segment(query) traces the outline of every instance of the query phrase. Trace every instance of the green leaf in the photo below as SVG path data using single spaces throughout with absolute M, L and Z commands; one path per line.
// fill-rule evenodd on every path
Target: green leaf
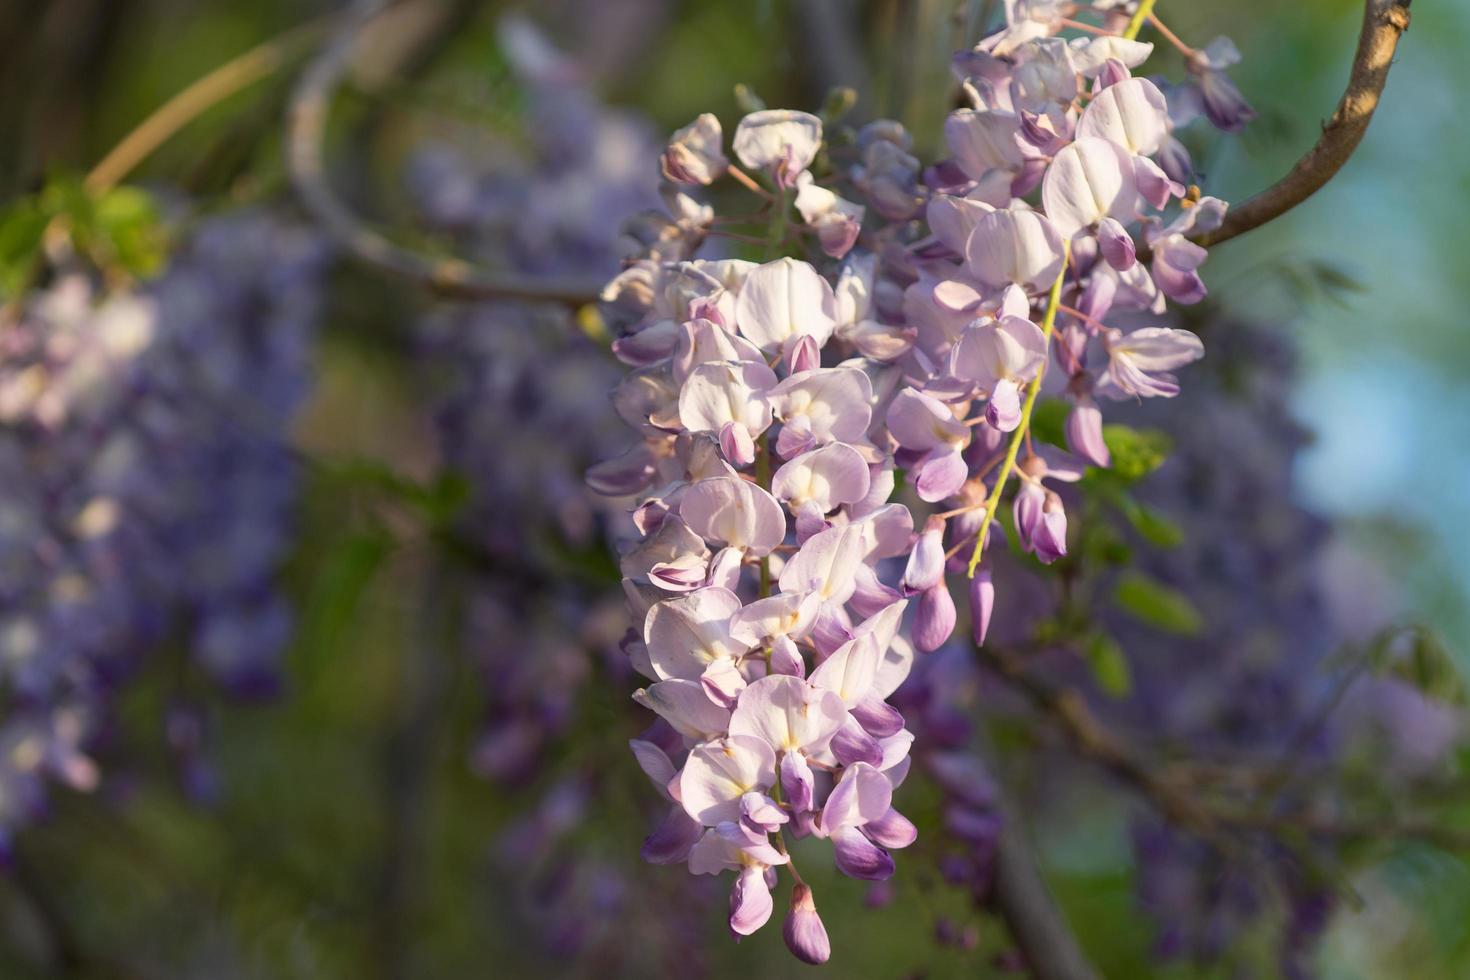
M 9 296 L 23 289 L 33 263 L 39 258 L 43 234 L 51 217 L 41 208 L 38 200 L 32 195 L 14 202 L 0 214 L 0 289 Z
M 1060 447 L 1065 445 L 1065 423 L 1070 410 L 1069 403 L 1059 399 L 1048 398 L 1039 400 L 1034 407 L 1030 425 L 1030 430 L 1035 439 Z
M 161 267 L 166 256 L 166 239 L 155 202 L 149 194 L 135 187 L 120 187 L 111 190 L 95 201 L 92 214 L 93 224 L 97 238 L 106 244 L 118 264 L 134 275 L 145 276 L 153 274 Z
M 1147 542 L 1161 548 L 1176 548 L 1184 541 L 1184 531 L 1176 522 L 1158 510 L 1136 500 L 1131 495 L 1124 493 L 1121 498 L 1118 505 L 1131 524 Z
M 352 624 L 357 620 L 363 595 L 394 546 L 391 536 L 380 528 L 343 537 L 327 551 L 310 585 L 302 612 L 298 639 L 309 663 L 316 663 L 316 653 L 326 651 L 348 639 Z
M 1140 572 L 1132 571 L 1123 574 L 1116 585 L 1113 598 L 1117 606 L 1138 620 L 1163 631 L 1183 635 L 1198 634 L 1204 623 L 1199 612 L 1186 595 Z
M 53 177 L 39 193 L 17 200 L 0 215 L 0 289 L 11 295 L 25 288 L 41 256 L 44 235 L 53 222 L 69 236 L 75 250 L 103 268 L 121 270 L 133 276 L 148 276 L 160 269 L 166 256 L 167 239 L 153 198 L 141 189 L 130 187 L 114 188 L 97 197 L 92 195 L 75 175 Z
M 1128 482 L 1134 482 L 1154 471 L 1165 461 L 1172 449 L 1172 439 L 1165 433 L 1158 430 L 1140 430 L 1118 424 L 1108 424 L 1103 427 L 1104 440 L 1112 457 L 1112 471 Z
M 1116 640 L 1104 633 L 1098 631 L 1090 637 L 1084 651 L 1095 679 L 1102 690 L 1113 697 L 1124 697 L 1131 692 L 1131 670 L 1125 653 Z
M 428 486 L 418 502 L 432 525 L 446 526 L 455 519 L 469 500 L 472 488 L 470 481 L 460 473 L 450 472 L 441 476 Z
M 1385 636 L 1373 647 L 1369 662 L 1375 674 L 1393 677 L 1413 686 L 1428 697 L 1455 705 L 1463 705 L 1466 700 L 1465 684 L 1452 655 L 1435 632 L 1422 626 L 1414 626 Z
M 62 216 L 81 228 L 91 228 L 93 214 L 92 197 L 86 190 L 80 177 L 76 174 L 67 173 L 52 176 L 38 195 L 42 209 L 52 216 Z

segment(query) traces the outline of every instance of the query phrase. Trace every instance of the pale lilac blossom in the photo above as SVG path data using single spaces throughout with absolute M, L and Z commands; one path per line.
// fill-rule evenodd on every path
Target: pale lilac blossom
M 959 621 L 948 575 L 983 528 L 989 542 L 1005 539 L 985 481 L 999 479 L 1009 494 L 1018 544 L 1043 564 L 1067 554 L 1068 514 L 1054 482 L 1076 482 L 1086 466 L 1110 463 L 1097 396 L 1137 397 L 1177 392 L 1173 371 L 1201 354 L 1195 335 L 1151 322 L 1126 333 L 1107 324 L 1117 313 L 1155 314 L 1203 295 L 1197 235 L 1219 225 L 1223 203 L 1194 197 L 1177 180 L 1170 93 L 1131 75 L 1153 46 L 1109 35 L 1065 41 L 1054 36 L 1074 11 L 1059 2 L 1010 0 L 1006 28 L 952 63 L 970 107 L 952 112 L 944 128 L 951 158 L 922 171 L 897 123 L 870 123 L 851 146 L 824 154 L 818 117 L 782 109 L 749 114 L 734 131 L 733 157 L 776 187 L 770 250 L 804 248 L 815 264 L 785 255 L 762 264 L 694 258 L 712 217 L 676 201 L 672 210 L 690 218 L 664 222 L 604 296 L 617 332 L 614 350 L 631 368 L 613 403 L 644 443 L 588 473 L 597 489 L 628 495 L 633 532 L 622 546 L 625 596 L 644 629 L 623 642 L 635 669 L 652 681 L 635 695 L 678 744 L 633 747 L 662 795 L 676 804 L 644 845 L 651 861 L 687 860 L 693 873 L 735 872 L 730 928 L 745 936 L 768 920 L 785 836 L 828 839 L 839 871 L 881 881 L 918 831 L 892 804 L 910 768 L 914 737 L 892 699 L 919 659 L 941 656 Z M 719 124 L 703 116 L 672 139 L 662 164 L 670 178 L 701 185 L 721 170 Z M 798 883 L 782 930 L 793 953 L 809 963 L 828 960 L 832 949 L 809 889 Z M 1074 457 L 1018 431 L 1033 401 L 1061 396 L 1072 404 L 1063 430 Z M 973 642 L 987 641 L 998 594 L 990 554 L 983 553 L 966 592 Z M 951 834 L 984 849 L 1000 829 L 986 799 L 945 815 Z M 901 476 L 918 499 L 948 512 L 922 521 L 891 499 Z M 1098 7 L 1117 30 L 1127 12 L 1115 3 Z M 804 224 L 801 247 L 781 230 Z M 1039 208 L 1017 199 L 1039 186 Z M 1143 268 L 1136 235 L 1154 256 Z
M 836 326 L 835 297 L 831 286 L 809 263 L 783 258 L 760 266 L 748 275 L 741 286 L 735 309 L 736 324 L 743 335 L 764 352 L 789 354 L 796 340 L 805 336 L 811 336 L 819 347 L 825 345 Z
M 1217 37 L 1202 49 L 1194 51 L 1194 58 L 1188 59 L 1188 68 L 1196 77 L 1205 114 L 1216 127 L 1226 132 L 1238 132 L 1257 115 L 1225 72 L 1242 59 L 1239 50 L 1228 37 Z
M 758 111 L 743 118 L 735 132 L 732 145 L 734 153 L 746 167 L 769 173 L 780 188 L 795 186 L 798 175 L 811 165 L 822 142 L 822 124 L 819 118 L 809 113 L 791 110 L 776 109 Z
M 1109 361 L 1098 390 L 1112 397 L 1173 397 L 1179 390 L 1177 379 L 1169 372 L 1203 357 L 1203 345 L 1197 336 L 1189 331 L 1162 327 L 1146 327 L 1125 335 L 1119 330 L 1105 331 L 1103 338 Z
M 1150 80 L 1142 78 L 1129 78 L 1108 87 L 1098 94 L 1082 113 L 1077 125 L 1077 138 L 1099 137 L 1116 143 L 1132 154 L 1146 157 L 1158 152 L 1169 132 L 1168 109 L 1164 95 Z
M 662 172 L 666 179 L 682 184 L 707 185 L 724 174 L 728 168 L 728 161 L 722 150 L 722 128 L 717 117 L 709 113 L 703 113 L 687 126 L 677 131 L 668 144 L 661 159 Z

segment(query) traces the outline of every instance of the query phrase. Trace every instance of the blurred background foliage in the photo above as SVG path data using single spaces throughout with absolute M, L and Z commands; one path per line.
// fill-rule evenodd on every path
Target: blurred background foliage
M 462 609 L 425 624 L 421 599 L 439 589 L 418 545 L 453 522 L 464 491 L 436 472 L 415 390 L 396 365 L 424 297 L 357 267 L 337 269 L 318 357 L 318 388 L 296 431 L 299 446 L 316 457 L 287 579 L 299 616 L 282 699 L 254 707 L 212 705 L 213 751 L 224 782 L 212 808 L 185 802 L 155 728 L 176 680 L 167 658 L 131 687 L 123 716 L 132 769 L 102 797 L 57 790 L 52 818 L 26 835 L 13 876 L 0 879 L 0 975 L 44 977 L 48 957 L 83 975 L 203 977 L 639 975 L 638 957 L 562 964 L 526 942 L 498 841 L 524 801 L 469 771 L 482 697 L 466 663 L 435 647 Z M 1470 329 L 1470 280 L 1461 239 L 1470 219 L 1470 137 L 1460 107 L 1470 4 L 1420 3 L 1366 143 L 1338 180 L 1283 220 L 1217 250 L 1207 268 L 1213 315 L 1268 322 L 1298 343 L 1304 360 L 1293 409 L 1316 435 L 1295 479 L 1301 501 L 1339 521 L 1333 566 L 1366 578 L 1363 619 L 1405 608 L 1435 627 L 1463 668 L 1470 620 Z M 532 5 L 456 2 L 412 51 L 385 51 L 383 77 L 361 76 L 339 100 L 334 136 L 352 160 L 347 191 L 402 240 L 447 255 L 457 243 L 415 223 L 403 176 L 409 155 L 427 140 L 450 140 L 476 153 L 479 131 L 519 140 L 536 122 L 507 67 L 495 26 L 506 9 L 522 9 L 590 69 L 607 100 L 642 111 L 663 133 L 706 110 L 733 119 L 739 82 L 773 105 L 816 107 L 830 81 L 864 82 L 862 112 L 902 117 L 932 160 L 948 103 L 948 53 L 973 39 L 986 5 L 920 0 L 854 2 L 868 77 L 837 77 L 820 67 L 823 39 L 792 0 L 618 0 L 589 7 L 550 0 Z M 12 0 L 0 7 L 0 199 L 38 193 L 38 209 L 66 209 L 67 188 L 154 107 L 230 57 L 337 7 L 315 0 Z M 1160 8 L 1178 33 L 1199 43 L 1228 33 L 1246 55 L 1234 78 L 1262 116 L 1243 136 L 1195 146 L 1212 193 L 1237 201 L 1281 174 L 1311 141 L 1339 95 L 1362 10 L 1353 0 L 1164 1 Z M 1324 976 L 1428 978 L 1470 976 L 1470 870 L 1441 851 L 1404 845 L 1358 870 L 1319 958 Z M 1158 966 L 1149 928 L 1136 908 L 1123 812 L 1092 795 L 1039 816 L 1053 884 L 1083 942 L 1108 977 L 1241 977 L 1237 967 Z M 286 69 L 218 104 L 154 154 L 130 180 L 224 207 L 283 195 L 282 114 L 296 72 Z M 972 953 L 931 943 L 937 891 L 915 887 L 924 861 L 909 856 L 888 909 L 865 910 L 859 884 L 828 874 L 818 882 L 842 976 L 985 976 L 1007 943 L 991 919 Z M 628 863 L 645 828 L 646 788 L 622 746 L 632 729 L 618 679 L 592 687 L 575 743 L 611 772 L 577 838 L 578 853 Z M 702 922 L 716 974 L 800 976 L 771 929 L 737 947 L 725 940 L 715 888 Z M 119 259 L 131 274 L 147 275 L 164 247 L 128 191 L 93 218 L 134 249 Z M 653 906 L 613 924 L 628 947 L 639 945 L 641 922 L 675 914 Z M 565 558 L 568 575 L 606 575 L 596 543 Z M 922 829 L 938 819 L 917 801 L 911 812 Z

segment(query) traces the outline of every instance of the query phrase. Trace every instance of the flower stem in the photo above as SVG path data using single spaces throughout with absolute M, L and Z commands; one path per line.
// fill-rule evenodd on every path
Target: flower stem
M 1075 20 L 1068 18 L 1059 18 L 1058 22 L 1062 27 L 1077 30 L 1086 33 L 1096 35 L 1108 35 L 1110 32 L 1098 26 Z
M 790 194 L 785 188 L 778 188 L 775 194 L 765 242 L 765 261 L 776 258 L 788 234 L 788 214 L 790 207 Z M 771 482 L 771 465 L 769 439 L 763 435 L 758 441 L 755 463 L 755 478 L 757 485 L 769 491 Z M 759 596 L 763 599 L 771 594 L 771 579 L 769 555 L 760 558 Z M 732 164 L 731 173 L 741 173 Z
M 764 260 L 769 261 L 778 258 L 781 249 L 786 240 L 788 232 L 789 211 L 791 204 L 789 191 L 779 188 L 776 193 L 767 232 Z
M 1140 0 L 1139 5 L 1122 35 L 1126 39 L 1132 40 L 1136 39 L 1145 21 L 1150 15 L 1155 4 L 1156 0 Z
M 771 479 L 770 451 L 767 439 L 763 436 L 758 440 L 755 463 L 755 472 L 756 484 L 762 488 L 769 490 Z M 771 576 L 769 554 L 759 558 L 759 596 L 766 599 L 771 593 Z M 766 660 L 769 664 L 769 652 Z
M 753 193 L 768 201 L 772 199 L 772 195 L 747 173 L 737 166 L 730 164 L 727 171 L 730 176 Z
M 784 836 L 784 831 L 778 828 L 774 833 L 775 839 L 775 847 L 780 853 L 788 858 L 786 867 L 797 885 L 805 884 L 794 863 L 790 856 Z M 786 804 L 783 798 L 779 774 L 772 786 L 772 798 L 785 809 Z
M 1148 22 L 1186 58 L 1194 58 L 1198 52 L 1186 43 L 1156 16 L 1151 13 L 1147 17 Z
M 1029 433 L 1029 425 L 1046 367 L 1045 359 L 1035 377 L 1029 384 L 1021 413 L 1021 419 L 1015 431 L 985 507 L 985 513 L 967 569 L 967 577 L 973 578 L 981 560 L 989 529 L 997 511 L 1002 493 L 1014 466 L 1022 443 Z M 1059 306 L 1061 293 L 1070 259 L 1070 241 L 1064 245 L 1064 254 L 1062 266 L 1051 288 L 1041 327 L 1049 357 L 1050 343 Z

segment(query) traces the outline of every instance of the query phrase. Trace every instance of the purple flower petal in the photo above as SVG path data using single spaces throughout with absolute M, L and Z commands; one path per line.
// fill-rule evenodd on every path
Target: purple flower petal
M 954 630 L 957 614 L 955 605 L 946 583 L 942 581 L 934 587 L 921 594 L 917 608 L 913 626 L 913 641 L 916 648 L 922 652 L 930 652 L 937 649 L 947 641 Z
M 663 820 L 644 841 L 640 850 L 640 856 L 648 863 L 660 865 L 681 863 L 688 859 L 689 853 L 702 834 L 703 828 L 700 823 L 689 816 L 682 807 L 676 805 L 670 809 Z
M 773 910 L 773 900 L 765 878 L 764 869 L 755 865 L 743 867 L 732 888 L 730 899 L 730 915 L 729 922 L 732 932 L 742 936 L 751 935 L 768 921 Z
M 783 937 L 790 951 L 800 960 L 811 965 L 819 965 L 827 962 L 831 954 L 830 940 L 815 906 L 810 888 L 804 884 L 797 884 L 793 890 L 790 908 L 783 924 Z
M 894 861 L 889 853 L 869 840 L 859 828 L 843 827 L 832 834 L 835 862 L 838 869 L 849 877 L 862 880 L 885 880 L 891 877 L 895 869 Z

